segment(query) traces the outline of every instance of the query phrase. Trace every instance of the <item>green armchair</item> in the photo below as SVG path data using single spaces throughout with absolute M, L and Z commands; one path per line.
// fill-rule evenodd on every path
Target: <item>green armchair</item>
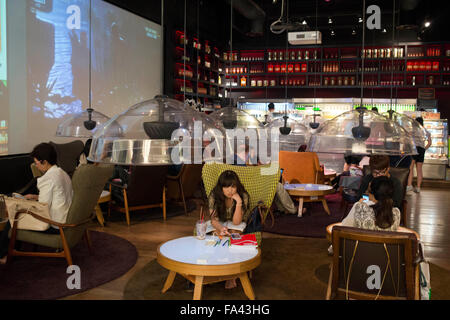
M 48 234 L 41 232 L 17 229 L 17 218 L 10 232 L 10 241 L 8 253 L 8 262 L 9 264 L 14 256 L 66 257 L 68 265 L 72 265 L 72 259 L 70 251 L 84 236 L 90 248 L 89 232 L 86 224 L 94 218 L 93 212 L 102 191 L 107 181 L 112 174 L 113 166 L 107 165 L 82 165 L 75 170 L 72 179 L 72 184 L 74 192 L 72 202 L 67 217 L 66 223 L 63 224 L 43 218 L 31 212 L 22 211 L 17 213 L 16 217 L 23 214 L 29 214 L 37 219 L 59 227 L 59 234 Z M 15 244 L 17 240 L 32 243 L 38 245 L 62 250 L 58 252 L 28 252 L 20 251 L 15 249 Z

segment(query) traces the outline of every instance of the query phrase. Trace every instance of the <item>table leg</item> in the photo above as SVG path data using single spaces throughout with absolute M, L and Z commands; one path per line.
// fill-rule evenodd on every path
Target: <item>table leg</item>
M 328 214 L 329 215 L 330 215 L 330 211 L 325 198 L 322 198 L 321 200 L 324 208 L 325 210 Z
M 303 197 L 299 197 L 298 215 L 298 217 L 302 217 L 303 209 Z
M 170 271 L 168 276 L 166 280 L 163 288 L 161 292 L 164 293 L 171 287 L 174 281 L 176 274 L 176 272 L 172 271 Z
M 204 276 L 196 276 L 195 280 L 195 284 L 194 291 L 193 300 L 201 300 L 202 291 L 203 281 Z
M 247 297 L 251 300 L 255 300 L 255 297 L 254 292 L 247 274 L 247 272 L 246 272 L 239 274 L 239 277 L 245 293 Z
M 96 214 L 98 221 L 101 225 L 102 226 L 104 226 L 104 221 L 103 214 L 100 208 L 99 204 L 97 204 L 95 208 Z

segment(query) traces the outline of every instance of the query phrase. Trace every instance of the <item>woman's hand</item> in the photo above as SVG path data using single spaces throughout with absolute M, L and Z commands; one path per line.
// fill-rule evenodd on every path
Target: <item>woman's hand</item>
M 234 199 L 235 200 L 237 205 L 241 205 L 242 204 L 242 200 L 238 193 L 237 192 L 233 194 L 232 199 Z
M 223 226 L 222 225 L 222 229 L 221 227 L 220 230 L 219 235 L 222 236 L 230 236 L 230 234 L 227 227 Z

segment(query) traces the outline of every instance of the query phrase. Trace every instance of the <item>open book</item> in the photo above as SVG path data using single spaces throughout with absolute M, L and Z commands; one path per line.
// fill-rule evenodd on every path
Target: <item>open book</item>
M 221 224 L 229 229 L 237 230 L 243 232 L 246 226 L 246 224 L 245 222 L 241 222 L 241 224 L 237 225 L 233 224 L 233 222 L 231 221 L 227 221 L 225 222 L 221 222 Z M 215 230 L 214 226 L 211 224 L 211 220 L 210 219 L 207 223 L 206 232 L 207 234 Z

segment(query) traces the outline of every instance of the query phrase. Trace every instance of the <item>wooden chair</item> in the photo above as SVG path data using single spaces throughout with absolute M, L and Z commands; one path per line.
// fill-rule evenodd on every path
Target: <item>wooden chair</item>
M 99 197 L 105 184 L 112 173 L 113 167 L 108 165 L 82 165 L 75 170 L 72 179 L 72 184 L 74 192 L 72 202 L 67 215 L 66 223 L 60 223 L 46 219 L 29 211 L 22 211 L 17 213 L 15 221 L 10 232 L 10 241 L 7 260 L 9 264 L 15 256 L 64 257 L 69 265 L 73 265 L 70 251 L 84 236 L 90 248 L 89 233 L 87 227 L 87 223 L 93 219 L 93 213 Z M 35 218 L 42 221 L 59 227 L 59 234 L 48 234 L 41 232 L 17 229 L 17 225 L 21 215 L 30 214 Z M 17 241 L 29 242 L 34 244 L 57 249 L 63 249 L 59 252 L 26 252 L 15 249 L 15 245 Z
M 166 183 L 167 189 L 167 199 L 172 199 L 176 201 L 181 200 L 183 204 L 185 213 L 187 215 L 186 199 L 192 197 L 195 191 L 199 189 L 201 181 L 202 164 L 183 164 L 181 169 L 178 175 L 174 176 L 168 175 Z
M 284 169 L 283 172 L 283 180 L 292 183 L 310 183 L 312 184 L 323 183 L 323 170 L 320 166 L 319 160 L 317 154 L 313 152 L 302 152 L 280 151 L 279 154 L 279 166 Z
M 166 186 L 167 166 L 132 166 L 130 175 L 127 184 L 122 184 L 111 182 L 109 189 L 112 199 L 110 208 L 126 214 L 127 225 L 130 226 L 130 211 L 141 210 L 150 208 L 161 207 L 163 210 L 163 219 L 166 220 Z M 124 197 L 116 197 L 113 188 L 118 188 Z
M 420 299 L 419 288 L 418 246 L 416 233 L 400 232 L 375 231 L 341 226 L 334 226 L 332 231 L 333 261 L 331 267 L 326 298 L 328 300 L 336 297 L 338 293 L 343 293 L 346 299 Z

